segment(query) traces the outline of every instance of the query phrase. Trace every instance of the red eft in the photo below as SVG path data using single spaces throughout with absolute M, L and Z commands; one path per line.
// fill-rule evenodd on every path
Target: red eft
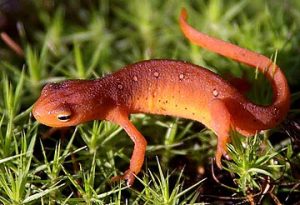
M 262 55 L 209 36 L 197 31 L 186 22 L 187 14 L 183 8 L 179 19 L 180 27 L 184 35 L 193 43 L 224 56 L 256 68 L 265 75 L 270 82 L 273 90 L 273 100 L 270 106 L 260 106 L 248 101 L 238 90 L 213 72 L 199 66 L 181 61 L 171 60 L 148 60 L 129 65 L 117 72 L 99 79 L 91 80 L 70 80 L 58 83 L 50 83 L 44 87 L 38 100 L 34 105 L 32 113 L 37 120 L 43 124 L 54 127 L 74 126 L 92 120 L 107 120 L 118 124 L 125 130 L 134 143 L 134 147 L 129 169 L 122 175 L 114 179 L 126 179 L 128 185 L 133 185 L 135 175 L 139 173 L 143 164 L 147 142 L 142 135 L 129 120 L 129 115 L 135 113 L 146 113 L 175 116 L 194 120 L 200 122 L 213 131 L 217 135 L 218 143 L 215 157 L 217 166 L 221 168 L 221 157 L 226 154 L 226 145 L 229 141 L 229 134 L 232 129 L 246 136 L 250 136 L 260 131 L 274 127 L 284 119 L 289 109 L 290 99 L 290 94 L 286 78 L 278 66 L 273 63 L 270 59 Z

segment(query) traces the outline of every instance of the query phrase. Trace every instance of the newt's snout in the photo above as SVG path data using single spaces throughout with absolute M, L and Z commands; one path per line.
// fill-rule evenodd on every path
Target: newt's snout
M 35 103 L 32 110 L 32 113 L 35 119 L 39 122 L 48 126 L 51 126 L 48 121 L 49 119 L 50 121 L 48 114 L 49 116 L 50 112 L 46 111 L 45 106 L 44 107 L 41 103 L 41 98 L 39 98 Z
M 40 120 L 40 116 L 41 116 L 39 111 L 37 110 L 39 109 L 36 109 L 35 103 L 32 110 L 32 113 L 35 119 L 38 121 Z
M 59 99 L 50 99 L 50 100 L 41 95 L 34 105 L 32 111 L 32 113 L 35 119 L 41 123 L 52 127 L 61 127 L 70 126 L 69 122 L 71 118 L 71 111 L 68 105 L 64 103 L 61 103 Z

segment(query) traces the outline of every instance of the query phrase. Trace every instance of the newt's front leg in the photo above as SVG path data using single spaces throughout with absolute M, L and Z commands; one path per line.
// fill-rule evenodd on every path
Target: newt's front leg
M 130 121 L 127 114 L 125 112 L 119 111 L 114 116 L 114 117 L 113 121 L 120 125 L 127 133 L 131 139 L 134 143 L 134 147 L 132 155 L 130 160 L 130 164 L 129 169 L 124 172 L 124 175 L 120 176 L 113 177 L 111 181 L 116 181 L 122 179 L 128 180 L 127 181 L 127 185 L 130 186 L 132 185 L 135 179 L 135 175 L 137 175 L 140 171 L 142 167 L 144 160 L 147 143 L 147 142 L 143 136 Z

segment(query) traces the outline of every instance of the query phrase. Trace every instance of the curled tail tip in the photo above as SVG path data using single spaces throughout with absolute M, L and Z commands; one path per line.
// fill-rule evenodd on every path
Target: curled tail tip
M 180 20 L 186 20 L 188 16 L 187 11 L 184 7 L 181 9 L 180 16 Z

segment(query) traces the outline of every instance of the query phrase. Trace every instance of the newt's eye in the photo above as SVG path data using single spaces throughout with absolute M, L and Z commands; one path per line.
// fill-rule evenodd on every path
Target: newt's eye
M 66 122 L 70 120 L 71 116 L 70 114 L 59 114 L 57 117 L 57 119 L 61 121 L 62 122 Z

